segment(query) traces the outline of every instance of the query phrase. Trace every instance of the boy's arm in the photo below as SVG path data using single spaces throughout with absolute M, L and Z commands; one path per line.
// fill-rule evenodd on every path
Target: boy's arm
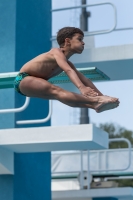
M 89 87 L 86 87 L 83 82 L 82 82 L 80 78 L 74 69 L 69 65 L 67 60 L 66 58 L 60 49 L 54 49 L 53 51 L 53 55 L 57 63 L 62 70 L 66 72 L 65 73 L 69 76 L 70 79 L 73 83 L 80 91 L 85 97 L 90 96 L 96 96 L 98 95 L 94 90 Z
M 103 95 L 95 86 L 91 81 L 91 80 L 86 78 L 82 73 L 81 74 L 69 60 L 68 63 L 74 71 L 75 71 L 79 78 L 85 86 L 92 88 L 90 89 L 95 89 L 93 90 L 99 94 L 97 95 L 101 95 L 99 96 Z
M 69 76 L 70 79 L 74 84 L 77 88 L 84 87 L 85 87 L 85 86 L 78 76 L 76 72 L 71 67 L 68 63 L 66 58 L 60 49 L 54 49 L 53 55 L 57 63 L 62 70 L 66 72 L 65 73 Z

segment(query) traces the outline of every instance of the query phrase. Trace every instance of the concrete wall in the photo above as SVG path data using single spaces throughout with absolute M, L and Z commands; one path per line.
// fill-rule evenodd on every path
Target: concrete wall
M 15 71 L 15 33 L 16 13 L 14 12 L 16 5 L 16 1 L 14 0 L 11 1 L 7 0 L 1 0 L 0 3 L 0 49 L 0 73 Z M 12 89 L 7 89 L 5 90 L 0 90 L 0 109 L 13 108 L 14 106 L 14 90 Z M 14 114 L 0 114 L 0 129 L 14 127 Z
M 23 64 L 39 54 L 47 51 L 51 48 L 51 44 L 50 40 L 51 36 L 51 0 L 48 1 L 44 0 L 39 0 L 35 1 L 31 0 L 11 0 L 13 1 L 5 0 L 0 0 L 0 14 L 1 12 L 0 22 L 0 73 L 7 72 L 19 71 Z M 14 176 L 10 175 L 0 175 L 0 199 L 5 200 L 44 200 L 51 200 L 51 156 L 49 152 L 47 153 L 14 154 L 14 159 Z M 13 114 L 0 114 L 0 128 L 16 128 L 36 126 L 50 126 L 50 120 L 44 124 L 40 124 L 17 126 L 16 124 L 16 120 L 31 119 L 36 119 L 45 118 L 47 115 L 49 110 L 48 101 L 32 98 L 29 107 L 24 112 Z M 18 107 L 22 106 L 25 100 L 25 97 L 19 94 L 15 93 L 13 89 L 9 89 L 5 90 L 0 90 L 0 109 Z

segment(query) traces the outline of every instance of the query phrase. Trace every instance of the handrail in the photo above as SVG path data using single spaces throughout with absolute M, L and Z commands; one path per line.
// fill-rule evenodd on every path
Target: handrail
M 88 190 L 90 187 L 90 176 L 92 172 L 103 172 L 107 171 L 105 172 L 114 171 L 124 171 L 128 169 L 130 167 L 131 163 L 131 144 L 129 140 L 125 138 L 115 138 L 113 139 L 109 139 L 109 143 L 114 142 L 124 141 L 127 142 L 129 151 L 129 162 L 127 167 L 123 169 L 108 169 L 106 168 L 102 170 L 90 170 L 90 158 L 89 154 L 90 152 L 88 149 L 87 153 L 88 151 L 88 165 L 87 176 Z M 74 170 L 76 171 L 72 171 L 72 173 L 77 173 L 79 174 L 80 172 L 80 180 L 79 178 L 80 184 L 80 189 L 83 189 L 83 179 L 84 181 L 83 172 L 83 151 L 80 151 L 81 155 L 80 153 L 81 164 L 80 171 L 78 170 L 79 171 Z M 65 173 L 69 173 L 71 172 L 67 172 L 63 171 L 65 172 L 54 172 L 51 174 L 60 174 Z M 105 165 L 107 168 L 107 158 L 106 161 Z M 107 154 L 104 155 L 107 157 Z M 99 157 L 98 155 L 98 158 L 100 161 Z M 107 153 L 107 150 L 106 151 Z
M 93 35 L 97 35 L 109 33 L 113 31 L 116 27 L 117 23 L 117 13 L 115 5 L 110 2 L 100 2 L 102 3 L 88 4 L 78 6 L 70 7 L 56 9 L 52 9 L 51 12 L 55 12 L 60 11 L 74 9 L 81 8 L 90 7 L 102 5 L 108 5 L 108 4 L 112 6 L 114 10 L 114 24 L 111 29 L 107 30 L 100 31 L 88 32 L 90 33 L 86 34 L 86 36 L 89 35 L 87 36 Z
M 125 150 L 128 150 L 129 152 L 129 163 L 130 165 L 129 165 L 124 169 L 117 169 L 119 170 L 118 171 L 123 171 L 127 170 L 130 166 L 132 164 L 130 163 L 131 161 L 131 144 L 129 140 L 125 138 L 116 138 L 112 139 L 109 139 L 109 142 L 122 141 L 126 141 L 128 144 L 129 148 Z M 110 149 L 106 150 L 102 150 L 92 151 L 96 153 L 108 151 L 108 152 L 115 151 L 118 149 Z M 81 167 L 82 170 L 83 168 L 83 151 L 79 151 L 80 153 Z M 64 172 L 51 172 L 54 174 L 71 173 L 69 170 L 69 172 L 67 171 L 62 171 Z M 75 171 L 77 170 L 73 170 L 72 173 L 78 173 L 80 172 L 79 170 Z M 95 171 L 99 172 L 101 170 L 91 170 L 91 172 L 97 172 Z M 119 149 L 123 151 L 125 148 L 121 148 L 123 149 Z M 109 168 L 109 171 L 113 171 L 111 168 L 110 170 Z M 77 150 L 76 152 L 73 152 L 77 154 Z M 104 169 L 103 171 L 108 171 Z M 99 157 L 98 155 L 98 158 L 100 161 Z M 117 170 L 114 170 L 114 171 L 117 171 Z M 90 150 L 89 152 L 91 152 Z M 62 154 L 61 152 L 60 154 Z M 63 154 L 65 154 L 64 152 Z M 68 155 L 68 152 L 67 153 Z
M 83 189 L 83 182 L 84 178 L 83 173 L 83 151 L 81 151 L 81 167 L 80 180 L 80 189 Z
M 112 142 L 116 142 L 123 141 L 127 142 L 129 151 L 129 157 L 128 155 L 129 161 L 127 167 L 122 169 L 107 169 L 107 158 L 106 160 L 106 164 L 105 162 L 106 168 L 104 169 L 99 170 L 101 169 L 98 170 L 92 170 L 89 172 L 103 172 L 107 171 L 105 172 L 114 171 L 124 171 L 128 169 L 129 169 L 129 168 L 131 164 L 131 144 L 129 140 L 125 138 L 116 138 L 112 139 L 109 139 L 109 143 Z M 105 156 L 107 156 L 107 152 L 110 150 L 106 150 Z
M 133 30 L 133 27 L 127 27 L 125 28 L 117 28 L 112 31 L 120 31 Z M 84 36 L 90 36 L 87 31 L 84 31 Z M 53 41 L 56 40 L 56 36 L 52 36 L 53 37 L 49 40 Z M 103 31 L 104 31 L 104 30 L 103 29 Z M 95 35 L 95 34 L 94 33 L 94 35 Z
M 20 125 L 21 124 L 31 124 L 44 123 L 48 121 L 51 117 L 52 113 L 52 100 L 49 100 L 49 112 L 46 118 L 33 120 L 26 120 L 16 121 L 16 123 Z
M 19 108 L 7 109 L 0 109 L 0 114 L 3 113 L 8 113 L 17 112 L 21 112 L 25 110 L 29 104 L 30 100 L 29 96 L 28 98 L 27 96 L 25 102 L 23 106 Z
M 133 179 L 133 176 L 120 176 L 118 177 L 108 177 L 104 178 L 104 181 L 111 180 L 115 180 L 128 179 Z
M 133 27 L 129 27 L 125 28 L 119 28 L 113 30 L 115 31 L 120 31 L 129 30 L 133 30 Z

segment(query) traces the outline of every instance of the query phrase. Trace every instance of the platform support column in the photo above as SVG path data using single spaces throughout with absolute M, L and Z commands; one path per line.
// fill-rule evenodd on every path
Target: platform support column
M 20 154 L 16 153 L 15 156 L 15 162 L 14 187 L 14 199 L 12 200 L 50 200 L 51 198 L 51 179 L 50 175 L 51 171 L 49 163 L 50 155 L 50 153 L 24 153 Z
M 16 43 L 15 56 L 15 71 L 19 71 L 20 68 L 27 62 L 38 55 L 46 52 L 51 49 L 51 40 L 50 42 L 51 34 L 51 1 L 41 0 L 34 1 L 34 0 L 20 0 L 16 2 L 16 32 L 15 39 Z M 14 200 L 51 200 L 51 156 L 49 152 L 42 153 L 38 153 L 19 153 L 15 154 L 14 164 L 15 168 L 14 173 L 14 190 L 13 188 L 14 196 Z M 30 104 L 26 110 L 20 113 L 15 113 L 15 122 L 19 120 L 41 119 L 47 117 L 49 110 L 49 104 L 47 100 L 35 98 L 31 98 Z M 25 97 L 19 94 L 15 93 L 15 107 L 20 107 L 25 102 Z M 15 124 L 15 127 L 18 128 L 27 127 L 50 126 L 50 119 L 47 123 L 39 124 L 19 125 Z
M 87 11 L 87 10 L 86 8 L 82 8 L 81 10 L 80 21 L 80 29 L 83 31 L 88 31 L 88 18 L 90 17 L 91 13 Z M 80 124 L 89 124 L 90 122 L 89 116 L 89 112 L 88 108 L 81 108 L 80 111 Z M 85 0 L 81 0 L 81 5 L 87 4 L 87 1 Z
M 13 197 L 13 175 L 0 175 L 0 200 L 14 200 Z

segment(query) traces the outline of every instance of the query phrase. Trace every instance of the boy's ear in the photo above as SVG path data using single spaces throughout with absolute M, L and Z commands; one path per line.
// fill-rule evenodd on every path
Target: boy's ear
M 70 38 L 65 38 L 65 42 L 66 44 L 70 44 Z

